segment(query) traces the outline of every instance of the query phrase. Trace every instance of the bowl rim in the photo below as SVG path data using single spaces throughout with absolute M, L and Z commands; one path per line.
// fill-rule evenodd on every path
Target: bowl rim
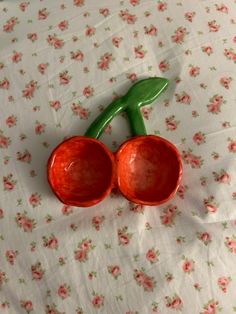
M 180 185 L 181 180 L 182 178 L 183 170 L 183 166 L 182 162 L 181 155 L 177 148 L 174 144 L 162 137 L 154 135 L 142 135 L 140 136 L 136 136 L 129 139 L 122 143 L 118 150 L 117 150 L 115 154 L 116 164 L 116 172 L 117 178 L 116 183 L 119 190 L 124 197 L 130 201 L 137 204 L 144 205 L 153 206 L 157 206 L 167 202 L 174 197 Z M 174 153 L 177 158 L 179 167 L 178 176 L 175 186 L 171 193 L 168 196 L 161 200 L 157 202 L 158 201 L 144 201 L 139 199 L 135 197 L 131 197 L 126 191 L 125 189 L 122 189 L 120 181 L 119 170 L 119 162 L 120 156 L 127 145 L 130 145 L 132 141 L 133 142 L 143 140 L 147 140 L 149 139 L 158 140 L 167 145 Z
M 62 203 L 66 205 L 81 207 L 89 207 L 94 205 L 97 204 L 103 200 L 109 195 L 111 191 L 114 186 L 115 176 L 116 171 L 115 170 L 115 159 L 114 155 L 105 144 L 100 141 L 96 139 L 84 136 L 73 136 L 71 137 L 66 139 L 60 143 L 54 148 L 49 157 L 47 163 L 47 180 L 53 192 Z M 55 187 L 53 183 L 53 177 L 51 171 L 53 167 L 53 162 L 56 155 L 61 146 L 67 145 L 69 142 L 78 141 L 76 140 L 84 141 L 93 142 L 99 145 L 107 156 L 110 159 L 112 168 L 111 175 L 110 183 L 106 190 L 103 192 L 102 196 L 94 199 L 83 201 L 71 201 L 66 199 L 62 197 L 58 190 Z

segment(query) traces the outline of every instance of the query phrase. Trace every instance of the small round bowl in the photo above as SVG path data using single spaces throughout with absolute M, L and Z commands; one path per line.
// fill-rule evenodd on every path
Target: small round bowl
M 148 136 L 139 136 L 126 141 L 119 149 L 116 155 L 117 177 L 119 189 L 124 196 L 131 201 L 138 204 L 149 205 L 159 205 L 171 199 L 175 194 L 179 186 L 182 175 L 182 164 L 180 155 L 176 147 L 168 141 L 160 137 L 150 135 Z
M 64 204 L 83 207 L 93 206 L 103 200 L 111 191 L 114 179 L 114 156 L 104 144 L 98 140 L 82 136 L 76 136 L 64 141 L 53 150 L 48 162 L 48 180 L 52 189 L 57 196 Z

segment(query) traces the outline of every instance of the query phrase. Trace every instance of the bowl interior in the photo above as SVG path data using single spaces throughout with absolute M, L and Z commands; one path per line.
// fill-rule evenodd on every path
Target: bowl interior
M 97 140 L 81 136 L 82 137 L 75 137 L 65 141 L 56 148 L 52 154 L 48 166 L 48 179 L 54 191 L 63 203 L 79 206 L 88 206 L 93 205 L 101 200 L 110 192 L 113 173 L 113 155 L 102 143 Z
M 141 136 L 130 140 L 123 144 L 117 154 L 117 169 L 118 185 L 121 191 L 128 199 L 138 203 L 150 205 L 157 205 L 165 201 L 175 193 L 178 187 L 182 170 L 182 166 L 180 157 L 174 145 L 162 138 L 155 136 Z

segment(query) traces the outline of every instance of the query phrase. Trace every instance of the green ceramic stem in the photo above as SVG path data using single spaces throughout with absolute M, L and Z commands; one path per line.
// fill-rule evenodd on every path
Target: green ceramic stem
M 130 126 L 131 132 L 133 136 L 143 135 L 147 135 L 147 134 L 142 114 L 139 107 L 137 106 L 135 107 L 128 107 L 126 111 Z
M 168 85 L 168 79 L 155 77 L 137 81 L 129 90 L 126 95 L 112 102 L 95 120 L 90 126 L 85 134 L 85 136 L 98 139 L 104 130 L 114 117 L 118 114 L 125 111 L 127 114 L 131 127 L 132 135 L 146 135 L 146 131 L 142 115 L 140 111 L 140 107 L 147 105 L 153 102 L 164 90 Z
M 111 121 L 115 116 L 123 111 L 124 111 L 123 108 L 124 106 L 122 98 L 119 98 L 115 100 L 108 106 L 106 108 L 92 123 L 88 129 L 85 134 L 85 136 L 98 139 L 100 137 L 104 130 Z

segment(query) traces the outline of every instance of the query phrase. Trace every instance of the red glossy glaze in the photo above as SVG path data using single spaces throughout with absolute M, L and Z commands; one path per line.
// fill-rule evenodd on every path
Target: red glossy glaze
M 52 153 L 48 163 L 48 180 L 54 192 L 63 203 L 76 206 L 92 206 L 103 200 L 110 192 L 114 185 L 117 185 L 124 196 L 131 201 L 139 204 L 152 205 L 158 205 L 170 199 L 176 192 L 179 185 L 182 174 L 182 165 L 180 155 L 174 145 L 162 138 L 150 135 L 148 136 L 139 136 L 126 141 L 118 150 L 114 156 L 105 145 L 98 140 L 82 136 L 73 137 L 65 141 L 56 148 Z
M 103 143 L 97 140 L 82 136 L 76 136 L 65 141 L 55 148 L 48 162 L 48 180 L 54 192 L 62 202 L 69 205 L 86 207 L 94 205 L 106 197 L 111 191 L 113 179 L 114 157 L 113 155 Z
M 121 146 L 116 155 L 117 165 L 117 170 L 118 186 L 123 195 L 128 199 L 135 203 L 147 205 L 157 205 L 165 202 L 174 196 L 178 188 L 182 174 L 182 165 L 180 156 L 175 146 L 168 141 L 160 137 L 149 135 L 151 136 L 140 136 L 127 141 Z

